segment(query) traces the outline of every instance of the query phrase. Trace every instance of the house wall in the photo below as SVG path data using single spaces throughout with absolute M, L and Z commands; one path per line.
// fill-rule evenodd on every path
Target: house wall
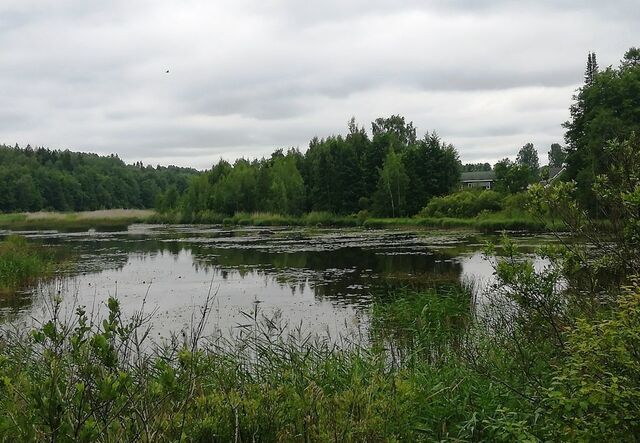
M 491 189 L 492 187 L 492 181 L 490 180 L 482 181 L 484 180 L 480 180 L 476 181 L 463 181 L 461 186 L 463 189 L 474 188 L 478 188 Z

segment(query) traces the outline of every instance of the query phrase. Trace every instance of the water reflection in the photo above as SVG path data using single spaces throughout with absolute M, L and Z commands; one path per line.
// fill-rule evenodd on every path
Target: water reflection
M 0 300 L 0 321 L 24 321 L 42 316 L 47 304 L 47 296 L 60 290 L 67 298 L 83 305 L 102 307 L 108 296 L 117 295 L 126 314 L 138 310 L 144 303 L 147 310 L 157 310 L 154 328 L 161 336 L 188 326 L 196 306 L 203 303 L 210 289 L 216 293 L 212 328 L 228 329 L 244 321 L 243 311 L 250 311 L 257 305 L 267 315 L 279 315 L 292 324 L 303 323 L 315 331 L 335 334 L 366 325 L 371 294 L 390 285 L 419 287 L 437 282 L 453 282 L 468 278 L 489 279 L 493 270 L 477 251 L 483 239 L 472 235 L 432 235 L 421 233 L 382 231 L 351 231 L 317 230 L 313 232 L 296 229 L 231 229 L 179 226 L 167 227 L 138 225 L 125 232 L 86 233 L 31 232 L 26 235 L 41 243 L 70 249 L 79 259 L 76 267 L 66 273 L 66 286 L 61 290 L 57 282 Z

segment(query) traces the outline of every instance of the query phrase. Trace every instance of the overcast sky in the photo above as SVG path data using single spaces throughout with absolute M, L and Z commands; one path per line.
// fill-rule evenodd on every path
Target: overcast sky
M 373 118 L 399 113 L 415 124 L 420 135 L 435 129 L 443 139 L 456 145 L 463 162 L 493 161 L 515 154 L 524 143 L 533 141 L 544 164 L 549 144 L 563 141 L 562 122 L 567 119 L 572 92 L 581 83 L 588 51 L 596 51 L 600 66 L 616 65 L 626 49 L 640 44 L 640 9 L 636 0 L 519 0 L 322 0 L 243 0 L 223 1 L 201 0 L 0 0 L 0 143 L 118 154 L 126 161 L 208 168 L 220 158 L 262 157 L 277 148 L 298 147 L 305 150 L 311 137 L 345 133 L 350 116 L 369 129 Z

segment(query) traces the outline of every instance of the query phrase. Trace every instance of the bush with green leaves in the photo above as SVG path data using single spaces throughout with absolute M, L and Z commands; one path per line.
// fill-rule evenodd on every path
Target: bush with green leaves
M 640 352 L 640 288 L 637 283 L 640 259 L 640 238 L 637 234 L 640 218 L 638 193 L 640 189 L 640 151 L 637 138 L 634 134 L 629 140 L 610 142 L 606 149 L 611 161 L 606 174 L 597 177 L 593 190 L 601 213 L 607 217 L 606 223 L 593 219 L 590 214 L 576 199 L 576 187 L 574 182 L 559 183 L 549 187 L 535 186 L 530 190 L 529 205 L 540 218 L 552 214 L 565 224 L 568 233 L 558 236 L 558 245 L 542 248 L 540 253 L 548 263 L 541 269 L 536 269 L 530 259 L 518 253 L 512 241 L 505 239 L 495 264 L 496 281 L 484 320 L 477 324 L 488 329 L 469 354 L 472 364 L 528 400 L 530 411 L 525 421 L 539 439 L 558 441 L 637 441 L 640 430 Z M 508 415 L 521 416 L 523 410 L 510 410 Z
M 612 314 L 601 319 L 579 319 L 576 325 L 567 335 L 567 357 L 555 370 L 553 380 L 545 391 L 545 408 L 552 419 L 548 421 L 559 439 L 577 441 L 637 441 L 640 436 L 640 287 L 636 284 L 620 297 Z
M 441 197 L 436 197 L 432 198 L 424 209 L 418 214 L 422 217 L 455 217 L 460 218 L 473 217 L 484 211 L 491 212 L 496 212 L 502 210 L 502 196 L 495 191 L 487 190 L 481 191 L 463 191 Z

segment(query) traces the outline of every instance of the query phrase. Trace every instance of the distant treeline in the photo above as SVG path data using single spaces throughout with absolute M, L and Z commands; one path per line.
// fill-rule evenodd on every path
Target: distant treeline
M 65 211 L 74 211 L 119 208 L 150 208 L 154 206 L 157 197 L 169 188 L 182 191 L 188 187 L 191 178 L 197 171 L 173 166 L 156 168 L 138 163 L 134 165 L 127 165 L 115 155 L 101 156 L 94 154 L 26 147 L 24 148 L 0 145 L 0 211 L 7 212 L 48 210 Z
M 362 211 L 370 211 L 376 215 L 396 217 L 417 214 L 431 197 L 447 194 L 459 184 L 461 166 L 457 152 L 453 146 L 444 142 L 435 133 L 428 133 L 419 140 L 412 122 L 407 123 L 403 117 L 395 115 L 388 118 L 379 118 L 372 123 L 372 137 L 352 119 L 348 124 L 348 134 L 312 139 L 305 154 L 296 149 L 275 151 L 270 158 L 255 160 L 240 159 L 231 164 L 222 160 L 209 171 L 193 179 L 188 189 L 182 195 L 171 187 L 164 195 L 158 210 L 179 212 L 187 219 L 198 219 L 198 214 L 207 213 L 229 214 L 260 211 L 294 215 L 315 211 L 324 211 L 336 214 L 350 214 Z

